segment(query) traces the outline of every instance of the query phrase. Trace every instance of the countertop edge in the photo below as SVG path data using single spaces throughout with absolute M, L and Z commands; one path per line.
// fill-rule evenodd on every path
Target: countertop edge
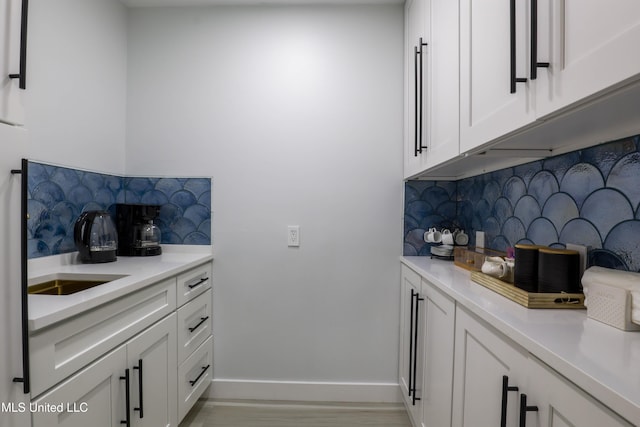
M 30 334 L 37 334 L 40 330 L 125 296 L 188 270 L 204 263 L 215 260 L 211 253 L 191 253 L 177 255 L 178 259 L 158 263 L 157 268 L 148 268 L 151 272 L 136 272 L 135 262 L 154 262 L 148 257 L 142 257 L 138 259 L 129 259 L 122 269 L 118 269 L 117 261 L 110 265 L 102 264 L 92 264 L 62 265 L 55 268 L 49 267 L 36 271 L 34 278 L 51 274 L 77 272 L 96 274 L 121 274 L 127 276 L 123 279 L 119 279 L 107 284 L 101 285 L 102 289 L 82 291 L 90 298 L 84 300 L 77 297 L 68 299 L 68 305 L 58 299 L 67 297 L 51 296 L 29 295 L 29 314 L 28 325 Z M 48 302 L 58 302 L 59 309 L 44 309 Z M 180 258 L 185 258 L 181 262 Z
M 454 265 L 451 261 L 432 260 L 427 257 L 407 257 L 401 256 L 400 261 L 431 283 L 467 310 L 493 327 L 523 348 L 534 357 L 540 360 L 611 409 L 635 425 L 640 425 L 640 382 L 635 390 L 620 391 L 618 386 L 582 364 L 562 356 L 553 342 L 543 342 L 537 337 L 532 336 L 524 330 L 505 322 L 501 315 L 487 311 L 486 306 L 492 306 L 499 309 L 504 306 L 510 310 L 530 310 L 515 303 L 488 289 L 476 284 L 470 280 L 470 272 Z M 567 318 L 575 317 L 578 321 L 596 322 L 589 327 L 598 328 L 609 328 L 612 334 L 634 334 L 634 332 L 623 332 L 590 319 L 586 319 L 586 310 L 562 310 Z M 425 269 L 424 266 L 432 263 L 438 263 L 439 276 Z M 640 335 L 631 336 L 640 343 Z M 535 311 L 549 312 L 548 309 Z

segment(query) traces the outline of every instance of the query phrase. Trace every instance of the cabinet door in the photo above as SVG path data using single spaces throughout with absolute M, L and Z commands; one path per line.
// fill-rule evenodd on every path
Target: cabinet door
M 428 76 L 429 110 L 430 116 L 428 122 L 429 142 L 427 150 L 427 167 L 432 167 L 451 159 L 459 154 L 459 8 L 459 0 L 430 0 L 431 32 L 430 42 L 427 50 L 428 54 Z
M 174 313 L 143 332 L 127 344 L 127 359 L 131 374 L 131 410 L 132 426 L 149 427 L 162 427 L 177 426 L 177 370 L 176 337 L 177 333 L 176 314 Z
M 428 130 L 429 124 L 428 106 L 428 64 L 429 46 L 423 46 L 423 57 L 416 56 L 415 49 L 420 49 L 420 38 L 424 43 L 428 43 L 428 9 L 429 5 L 427 0 L 408 0 L 405 7 L 405 134 L 404 174 L 406 178 L 418 173 L 426 167 L 427 151 L 422 149 L 422 153 L 416 152 L 416 145 L 429 146 Z M 422 67 L 422 78 L 420 81 L 420 63 Z M 421 120 L 422 124 L 421 139 L 419 127 Z M 422 109 L 419 108 L 422 101 Z
M 2 30 L 0 33 L 0 122 L 4 122 L 14 124 L 23 124 L 22 91 L 18 86 L 19 84 L 18 79 L 10 79 L 8 74 L 15 74 L 19 73 L 20 47 L 21 0 L 0 0 L 0 27 Z
M 125 375 L 126 363 L 126 350 L 123 345 L 71 377 L 33 402 L 31 406 L 33 427 L 118 427 L 126 418 L 126 382 L 120 378 Z
M 632 0 L 538 0 L 538 61 L 551 62 L 548 69 L 539 69 L 536 84 L 537 91 L 536 108 L 538 116 L 543 116 L 565 106 L 632 77 L 640 73 L 640 56 L 631 52 L 636 52 L 640 43 L 640 2 Z
M 424 370 L 422 392 L 423 413 L 421 418 L 422 426 L 429 427 L 451 426 L 452 391 L 453 387 L 453 368 L 455 321 L 455 304 L 454 300 L 440 292 L 423 279 L 422 284 L 424 300 L 424 327 L 425 331 L 424 352 Z
M 402 264 L 401 275 L 401 337 L 400 348 L 399 381 L 404 401 L 414 425 L 418 425 L 422 412 L 422 402 L 421 397 L 422 393 L 424 328 L 423 316 L 424 298 L 421 294 L 421 276 Z M 416 320 L 416 310 L 418 314 L 418 320 Z
M 510 37 L 511 33 L 510 2 L 506 0 L 460 0 L 460 152 L 465 152 L 533 122 L 535 118 L 533 107 L 532 91 L 528 89 L 529 83 L 516 83 L 515 93 L 511 93 L 511 50 Z M 528 75 L 528 56 L 529 52 L 527 30 L 529 26 L 528 17 L 529 2 L 516 1 L 515 28 L 515 57 L 516 70 L 515 77 L 525 79 Z
M 500 426 L 503 412 L 503 380 L 507 378 L 506 386 L 524 388 L 526 379 L 525 373 L 527 358 L 526 353 L 514 344 L 507 341 L 483 323 L 462 309 L 456 309 L 453 407 L 452 426 L 457 427 Z M 506 426 L 512 427 L 518 425 L 519 394 L 515 391 L 509 391 L 505 387 L 506 401 Z
M 538 427 L 568 427 L 572 426 L 587 427 L 631 427 L 632 425 L 624 420 L 580 389 L 575 386 L 538 360 L 531 358 L 529 366 L 529 381 L 526 389 L 527 405 L 538 407 L 538 412 L 528 412 L 526 416 L 526 425 Z

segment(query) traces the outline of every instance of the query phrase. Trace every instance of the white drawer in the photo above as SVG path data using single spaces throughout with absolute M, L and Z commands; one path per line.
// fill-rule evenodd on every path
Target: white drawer
M 179 307 L 201 294 L 203 292 L 212 287 L 212 274 L 213 264 L 209 262 L 192 269 L 182 274 L 177 277 L 177 303 Z
M 212 333 L 212 290 L 210 289 L 177 310 L 178 324 L 178 364 L 182 363 L 185 359 L 199 347 Z
M 178 422 L 180 422 L 211 383 L 213 376 L 213 337 L 209 337 L 178 369 Z
M 176 309 L 176 282 L 173 278 L 148 287 L 60 323 L 33 335 L 30 338 L 31 396 L 36 396 L 88 364 L 172 312 Z

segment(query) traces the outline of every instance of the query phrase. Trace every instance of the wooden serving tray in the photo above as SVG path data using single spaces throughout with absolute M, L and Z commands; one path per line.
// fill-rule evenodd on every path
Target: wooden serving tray
M 566 309 L 584 309 L 584 293 L 530 293 L 517 287 L 516 286 L 480 272 L 473 271 L 471 274 L 471 280 L 498 293 L 503 296 L 527 308 L 543 308 Z

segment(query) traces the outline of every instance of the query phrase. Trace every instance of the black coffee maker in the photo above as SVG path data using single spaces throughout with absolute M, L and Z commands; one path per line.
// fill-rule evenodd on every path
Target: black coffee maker
M 163 252 L 160 245 L 161 235 L 160 229 L 152 222 L 159 216 L 160 206 L 156 205 L 130 204 L 116 204 L 116 225 L 118 237 L 118 255 L 127 256 L 152 256 L 159 255 Z

